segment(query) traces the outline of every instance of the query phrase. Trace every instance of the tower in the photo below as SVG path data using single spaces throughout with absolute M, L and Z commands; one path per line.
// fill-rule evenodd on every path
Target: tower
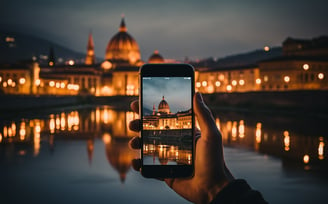
M 87 48 L 87 52 L 85 62 L 86 65 L 90 65 L 95 64 L 95 60 L 94 45 L 92 34 L 91 32 L 90 32 L 88 40 Z

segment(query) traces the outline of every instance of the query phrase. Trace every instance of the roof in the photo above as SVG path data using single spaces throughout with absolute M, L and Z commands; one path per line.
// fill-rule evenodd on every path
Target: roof
M 286 61 L 315 61 L 328 62 L 328 56 L 282 56 L 280 57 L 279 57 L 267 60 L 260 61 L 259 63 L 267 62 L 271 62 Z

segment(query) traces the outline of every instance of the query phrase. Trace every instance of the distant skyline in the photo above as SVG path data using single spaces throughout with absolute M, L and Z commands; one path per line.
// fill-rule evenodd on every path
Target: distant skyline
M 272 1 L 266 0 L 258 0 L 250 1 L 238 0 L 234 1 L 230 0 L 186 0 L 174 1 L 142 0 L 138 1 L 130 0 L 121 1 L 107 0 L 31 0 L 27 1 L 21 0 L 2 0 L 0 6 L 0 26 L 2 30 L 17 31 L 43 38 L 54 42 L 76 51 L 86 53 L 88 34 L 92 30 L 95 46 L 96 57 L 104 58 L 106 46 L 111 38 L 117 33 L 121 19 L 121 15 L 124 14 L 128 31 L 138 42 L 143 60 L 147 60 L 154 50 L 158 50 L 166 58 L 182 60 L 186 57 L 193 59 L 200 59 L 208 57 L 218 58 L 262 48 L 266 46 L 281 46 L 282 41 L 288 37 L 301 38 L 312 38 L 328 34 L 327 20 L 328 16 L 326 1 L 322 0 L 305 1 L 279 0 Z
M 168 104 L 172 113 L 175 113 L 179 111 L 185 111 L 191 109 L 191 79 L 185 79 L 182 77 L 153 77 L 150 79 L 143 79 L 143 99 L 144 107 L 142 108 L 146 108 L 149 110 L 153 110 L 153 104 L 158 112 L 158 106 L 161 101 L 163 96 L 165 100 Z

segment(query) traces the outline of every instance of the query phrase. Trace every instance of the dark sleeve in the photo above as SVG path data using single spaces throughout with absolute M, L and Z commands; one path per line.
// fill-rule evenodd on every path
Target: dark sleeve
M 222 189 L 212 201 L 211 204 L 242 204 L 246 203 L 259 204 L 267 204 L 267 203 L 262 196 L 260 192 L 254 190 L 248 185 L 246 181 L 241 179 L 237 179 L 228 184 L 227 186 Z

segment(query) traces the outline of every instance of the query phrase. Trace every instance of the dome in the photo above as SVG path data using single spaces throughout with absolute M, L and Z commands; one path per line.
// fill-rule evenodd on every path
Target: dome
M 148 62 L 149 63 L 164 63 L 164 58 L 159 54 L 158 50 L 155 50 L 153 54 L 149 57 Z
M 164 113 L 168 113 L 166 114 L 170 113 L 170 109 L 168 104 L 165 100 L 163 95 L 162 101 L 159 103 L 158 108 L 158 112 Z
M 135 64 L 139 61 L 140 61 L 141 57 L 138 44 L 137 43 L 133 37 L 128 33 L 127 32 L 127 27 L 126 29 L 124 18 L 122 18 L 121 24 L 119 30 L 119 32 L 112 37 L 107 46 L 105 57 L 106 60 L 109 60 L 113 62 L 129 62 L 129 64 Z

